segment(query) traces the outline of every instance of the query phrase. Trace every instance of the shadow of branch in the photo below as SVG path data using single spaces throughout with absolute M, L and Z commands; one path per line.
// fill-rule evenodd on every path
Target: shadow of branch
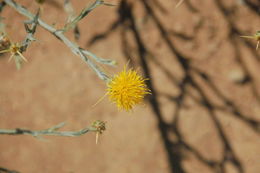
M 136 26 L 136 21 L 132 4 L 126 0 L 122 0 L 118 10 L 118 19 L 104 32 L 93 37 L 88 44 L 93 44 L 97 41 L 107 38 L 117 28 L 121 36 L 122 50 L 127 60 L 131 60 L 132 65 L 138 63 L 131 58 L 135 55 L 133 52 L 137 53 L 138 61 L 142 67 L 145 77 L 151 79 L 146 82 L 153 95 L 148 97 L 148 101 L 158 122 L 158 127 L 165 149 L 166 149 L 171 172 L 174 173 L 185 173 L 186 171 L 183 166 L 183 161 L 185 158 L 185 152 L 191 153 L 202 163 L 208 167 L 214 172 L 219 173 L 225 173 L 225 164 L 230 162 L 239 173 L 243 173 L 244 169 L 243 164 L 240 160 L 230 144 L 230 140 L 227 136 L 222 124 L 216 115 L 216 111 L 228 112 L 233 117 L 237 118 L 248 126 L 259 135 L 260 131 L 260 122 L 251 118 L 240 111 L 238 106 L 230 99 L 228 99 L 214 83 L 210 76 L 204 72 L 193 66 L 191 58 L 177 48 L 173 43 L 171 37 L 178 37 L 188 42 L 192 42 L 195 38 L 181 33 L 169 31 L 156 15 L 154 6 L 158 1 L 140 1 L 141 5 L 155 26 L 156 30 L 160 33 L 160 38 L 172 54 L 172 58 L 176 60 L 184 74 L 182 80 L 178 79 L 154 56 L 154 52 L 148 49 L 148 43 L 144 41 L 140 28 Z M 222 156 L 222 160 L 213 160 L 205 158 L 197 149 L 186 141 L 180 130 L 179 124 L 180 111 L 186 108 L 183 101 L 188 97 L 206 110 L 207 114 L 213 123 L 223 147 Z M 229 41 L 232 43 L 236 58 L 246 74 L 248 80 L 244 81 L 250 84 L 255 97 L 259 97 L 257 93 L 257 86 L 244 63 L 241 59 L 240 52 L 237 43 L 238 41 L 250 50 L 253 56 L 258 59 L 258 55 L 255 51 L 254 46 L 249 42 L 235 38 L 243 33 L 234 25 L 227 9 L 223 6 L 219 0 L 215 0 L 215 4 L 227 21 L 229 25 L 230 33 Z M 165 95 L 157 91 L 154 85 L 155 79 L 151 73 L 152 69 L 148 66 L 148 61 L 153 62 L 164 74 L 172 85 L 180 89 L 180 93 L 176 96 Z M 172 117 L 173 117 L 172 123 L 164 120 L 161 106 L 158 100 L 160 96 L 167 96 L 173 103 L 175 107 Z M 195 78 L 200 78 L 206 85 L 221 101 L 223 106 L 221 107 L 213 104 L 210 97 L 206 94 L 202 86 Z M 186 4 L 193 13 L 201 13 L 188 0 Z M 130 32 L 137 49 L 133 49 L 126 36 Z M 193 95 L 190 88 L 196 91 L 199 95 L 199 99 Z M 173 134 L 176 138 L 170 138 Z M 194 29 L 199 30 L 200 28 Z

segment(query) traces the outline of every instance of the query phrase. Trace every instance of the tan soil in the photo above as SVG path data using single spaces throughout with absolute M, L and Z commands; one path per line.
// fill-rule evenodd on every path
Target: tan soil
M 260 28 L 259 10 L 254 10 L 241 1 L 221 0 L 198 1 L 194 0 L 186 0 L 175 10 L 176 1 L 168 0 L 133 1 L 106 0 L 118 6 L 114 7 L 100 6 L 79 23 L 81 34 L 78 44 L 99 56 L 118 60 L 118 68 L 103 66 L 111 75 L 121 70 L 126 62 L 131 58 L 130 65 L 138 68 L 147 77 L 151 79 L 147 82 L 154 93 L 146 99 L 145 106 L 137 106 L 130 114 L 119 110 L 106 98 L 92 109 L 92 105 L 105 93 L 106 86 L 82 60 L 75 55 L 62 43 L 42 28 L 38 28 L 36 36 L 37 42 L 33 43 L 24 54 L 28 60 L 18 72 L 13 61 L 8 63 L 9 54 L 0 57 L 0 129 L 27 128 L 37 130 L 48 128 L 61 122 L 68 122 L 62 130 L 78 130 L 85 127 L 98 118 L 107 122 L 107 129 L 96 146 L 94 132 L 80 137 L 71 138 L 65 137 L 46 137 L 37 139 L 30 136 L 0 136 L 0 167 L 25 173 L 185 173 L 237 173 L 260 173 L 260 89 L 259 66 L 260 50 L 256 51 L 254 41 L 243 39 L 238 36 L 253 34 Z M 6 20 L 8 34 L 13 41 L 21 41 L 25 35 L 22 21 L 26 20 L 7 6 L 1 14 Z M 41 16 L 49 24 L 56 23 L 56 27 L 62 27 L 67 16 L 62 12 L 62 1 L 46 0 Z M 37 5 L 31 1 L 22 0 L 18 1 L 35 13 Z M 93 1 L 72 1 L 78 13 L 83 6 Z M 73 33 L 67 33 L 68 37 L 73 40 Z M 251 1 L 259 9 L 260 3 Z

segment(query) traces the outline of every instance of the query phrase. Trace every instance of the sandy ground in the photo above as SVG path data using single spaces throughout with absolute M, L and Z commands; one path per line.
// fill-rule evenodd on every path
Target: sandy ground
M 130 66 L 136 68 L 149 79 L 148 84 L 153 94 L 147 97 L 145 104 L 138 106 L 130 113 L 120 111 L 106 98 L 93 108 L 92 105 L 106 93 L 106 85 L 80 58 L 75 55 L 61 42 L 42 28 L 38 28 L 35 37 L 37 41 L 32 44 L 24 54 L 28 60 L 18 72 L 13 61 L 8 64 L 8 54 L 0 57 L 0 129 L 26 128 L 34 130 L 46 129 L 62 122 L 68 123 L 61 130 L 79 130 L 89 125 L 93 121 L 99 119 L 107 122 L 107 129 L 96 146 L 94 133 L 89 133 L 83 136 L 73 138 L 65 137 L 54 137 L 34 138 L 30 136 L 0 136 L 0 173 L 5 172 L 4 169 L 13 170 L 24 173 L 169 173 L 260 173 L 260 89 L 259 69 L 260 51 L 255 50 L 256 41 L 239 38 L 239 36 L 253 34 L 260 28 L 259 7 L 258 1 L 216 0 L 201 1 L 187 0 L 176 9 L 177 0 L 165 0 L 127 1 L 107 0 L 118 5 L 114 7 L 103 6 L 96 9 L 79 23 L 81 36 L 77 44 L 101 57 L 115 59 L 119 66 L 115 68 L 104 65 L 100 65 L 111 75 L 122 70 L 124 64 L 130 60 Z M 22 22 L 24 18 L 7 6 L 1 14 L 5 19 L 8 35 L 15 43 L 23 40 L 25 33 Z M 66 20 L 66 15 L 62 10 L 62 1 L 47 0 L 42 9 L 41 19 L 60 28 Z M 72 1 L 77 12 L 92 1 Z M 21 0 L 20 3 L 28 7 L 32 12 L 36 12 L 36 3 Z M 67 32 L 67 36 L 74 41 L 72 32 Z

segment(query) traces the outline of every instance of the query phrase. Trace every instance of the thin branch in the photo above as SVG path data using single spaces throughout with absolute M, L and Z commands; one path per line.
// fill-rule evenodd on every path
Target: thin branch
M 65 0 L 64 3 L 64 9 L 67 14 L 68 14 L 67 23 L 71 22 L 76 16 L 74 10 L 74 8 L 73 8 L 71 3 L 70 0 Z
M 74 137 L 83 135 L 89 132 L 98 132 L 98 131 L 97 127 L 87 127 L 82 129 L 78 131 L 56 131 L 58 130 L 65 125 L 65 123 L 61 123 L 53 127 L 49 128 L 45 130 L 40 130 L 36 131 L 32 130 L 18 128 L 14 129 L 0 129 L 0 135 L 30 135 L 35 137 L 44 136 L 59 136 Z
M 78 32 L 78 28 L 77 26 L 78 22 L 88 15 L 90 12 L 96 8 L 101 5 L 111 6 L 115 6 L 112 4 L 106 3 L 102 0 L 96 0 L 94 3 L 87 7 L 83 9 L 79 15 L 77 16 L 75 16 L 74 11 L 72 5 L 69 0 L 65 0 L 64 7 L 65 7 L 65 11 L 67 12 L 69 16 L 68 18 L 68 22 L 61 31 L 65 32 L 71 29 L 74 29 L 74 34 L 77 34 L 74 36 L 77 36 Z
M 85 50 L 82 49 L 82 52 L 86 55 L 92 57 L 95 61 L 100 63 L 105 64 L 112 66 L 115 66 L 117 63 L 115 60 L 105 59 L 97 56 L 89 51 Z
M 35 38 L 33 37 L 36 31 L 37 25 L 38 25 L 38 21 L 40 10 L 38 10 L 33 20 L 25 21 L 24 25 L 27 33 L 27 35 L 25 39 L 22 43 L 22 47 L 21 45 L 20 50 L 21 53 L 25 51 L 26 51 L 27 47 L 31 44 L 32 41 L 35 41 Z M 31 26 L 31 27 L 29 26 L 30 24 Z
M 104 1 L 102 0 L 96 0 L 95 2 L 88 7 L 84 8 L 78 16 L 73 18 L 74 19 L 70 19 L 69 23 L 66 24 L 64 28 L 63 30 L 62 28 L 63 32 L 69 31 L 68 30 L 75 27 L 79 21 L 89 14 L 90 12 L 100 5 L 104 4 Z
M 109 80 L 109 79 L 108 75 L 104 72 L 95 64 L 83 53 L 81 48 L 75 43 L 74 43 L 71 41 L 64 35 L 62 30 L 58 30 L 55 28 L 49 25 L 43 21 L 39 18 L 38 19 L 38 24 L 42 27 L 48 31 L 56 37 L 61 41 L 68 47 L 70 48 L 73 53 L 77 55 L 91 67 L 98 76 L 101 79 L 105 81 Z M 13 8 L 18 12 L 31 20 L 35 19 L 35 15 L 34 15 L 25 8 L 19 4 L 12 0 L 4 0 L 5 3 Z
M 67 14 L 68 14 L 67 23 L 65 26 L 65 28 L 68 24 L 69 23 L 73 21 L 74 18 L 75 20 L 76 15 L 74 11 L 74 9 L 70 1 L 71 0 L 65 0 L 64 3 L 64 9 Z M 79 28 L 77 24 L 77 22 L 73 27 L 73 31 L 75 39 L 78 40 L 79 40 L 80 36 L 80 33 Z

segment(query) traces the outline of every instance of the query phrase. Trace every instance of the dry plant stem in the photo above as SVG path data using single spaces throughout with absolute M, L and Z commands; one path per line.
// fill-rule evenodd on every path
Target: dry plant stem
M 76 17 L 71 21 L 67 24 L 66 25 L 63 30 L 63 32 L 65 32 L 72 28 L 74 28 L 78 22 L 82 19 L 89 13 L 93 10 L 100 5 L 104 4 L 104 1 L 102 0 L 96 0 L 95 3 L 94 3 L 90 6 L 86 8 L 85 8 L 81 11 L 80 15 Z
M 31 44 L 31 42 L 35 41 L 34 37 L 33 37 L 36 31 L 36 28 L 38 24 L 38 19 L 40 11 L 39 12 L 39 9 L 37 13 L 32 21 L 28 21 L 24 23 L 25 29 L 27 33 L 27 35 L 25 39 L 22 43 L 21 49 L 20 51 L 21 53 L 25 51 L 26 51 L 27 47 Z M 28 26 L 31 24 L 31 27 Z
M 98 66 L 91 61 L 83 52 L 81 48 L 76 44 L 72 42 L 64 35 L 62 30 L 58 30 L 55 28 L 49 25 L 43 21 L 39 18 L 38 19 L 38 24 L 45 29 L 54 35 L 66 45 L 70 48 L 73 53 L 77 55 L 93 69 L 100 79 L 106 81 L 109 79 L 107 75 L 102 71 L 100 70 Z M 14 8 L 16 11 L 25 16 L 31 20 L 33 20 L 35 16 L 35 15 L 30 12 L 19 4 L 12 0 L 5 0 L 3 1 L 7 3 L 6 4 Z
M 82 50 L 84 49 L 80 50 L 86 55 L 91 57 L 97 62 L 108 65 L 113 66 L 115 66 L 117 64 L 116 61 L 102 58 L 100 57 L 98 57 L 94 54 L 86 50 Z
M 83 135 L 89 132 L 95 132 L 98 130 L 95 128 L 91 127 L 87 127 L 81 130 L 77 131 L 56 131 L 58 130 L 65 125 L 65 123 L 61 123 L 51 128 L 44 130 L 35 131 L 26 129 L 22 129 L 18 128 L 10 130 L 8 129 L 0 129 L 0 135 L 30 135 L 35 137 L 44 136 L 59 136 L 74 137 Z

